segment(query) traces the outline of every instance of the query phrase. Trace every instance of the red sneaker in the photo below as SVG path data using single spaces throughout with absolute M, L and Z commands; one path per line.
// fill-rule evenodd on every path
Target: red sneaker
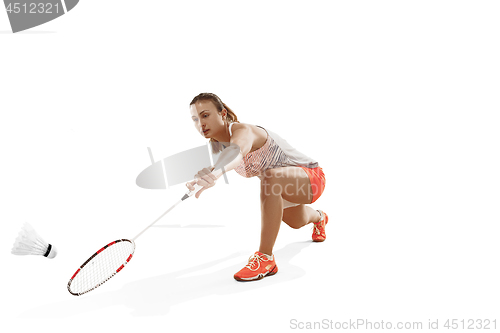
M 328 215 L 322 211 L 318 210 L 319 214 L 320 212 L 321 220 L 318 222 L 314 222 L 314 226 L 313 231 L 312 238 L 314 242 L 323 242 L 326 238 L 325 227 L 328 222 Z
M 250 257 L 247 265 L 233 276 L 237 281 L 246 281 L 259 280 L 264 277 L 273 275 L 277 273 L 278 269 L 274 259 L 274 255 L 270 256 L 261 253 L 257 251 L 255 254 Z

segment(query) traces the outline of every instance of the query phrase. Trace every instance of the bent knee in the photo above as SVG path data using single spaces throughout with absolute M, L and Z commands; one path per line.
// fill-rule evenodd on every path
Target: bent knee
M 304 226 L 302 225 L 304 224 L 298 224 L 290 222 L 284 221 L 282 222 L 284 222 L 290 227 L 293 229 L 299 229 Z
M 304 226 L 303 220 L 300 208 L 298 209 L 294 207 L 292 208 L 286 209 L 283 211 L 283 215 L 282 220 L 290 227 L 294 229 L 299 229 Z

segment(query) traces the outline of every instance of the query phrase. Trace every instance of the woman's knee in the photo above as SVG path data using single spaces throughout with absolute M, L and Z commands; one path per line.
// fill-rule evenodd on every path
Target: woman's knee
M 305 225 L 304 220 L 304 214 L 303 207 L 297 206 L 299 207 L 294 207 L 286 209 L 283 210 L 283 222 L 284 222 L 290 227 L 294 229 L 299 229 Z
M 285 223 L 290 227 L 294 229 L 299 229 L 305 225 L 301 223 L 299 223 L 301 224 L 297 223 L 301 221 L 294 221 L 284 220 Z

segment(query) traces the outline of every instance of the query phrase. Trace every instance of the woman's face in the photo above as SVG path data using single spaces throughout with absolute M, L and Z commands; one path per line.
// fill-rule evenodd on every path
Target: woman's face
M 200 134 L 206 138 L 210 138 L 215 136 L 216 134 L 224 129 L 224 122 L 223 117 L 228 112 L 224 109 L 219 113 L 215 105 L 210 101 L 199 101 L 190 106 L 190 111 L 195 127 Z

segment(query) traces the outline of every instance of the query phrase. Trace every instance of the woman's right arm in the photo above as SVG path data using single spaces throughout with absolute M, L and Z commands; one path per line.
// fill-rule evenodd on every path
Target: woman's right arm
M 225 173 L 236 168 L 241 162 L 244 156 L 250 152 L 255 138 L 249 126 L 245 124 L 238 124 L 238 126 L 233 126 L 233 132 L 230 141 L 230 145 L 222 151 L 213 169 L 214 170 L 202 169 L 197 175 L 197 180 L 186 184 L 190 191 L 194 189 L 193 185 L 196 183 L 204 187 L 196 193 L 195 197 L 198 198 L 203 191 L 215 185 L 215 181 Z

